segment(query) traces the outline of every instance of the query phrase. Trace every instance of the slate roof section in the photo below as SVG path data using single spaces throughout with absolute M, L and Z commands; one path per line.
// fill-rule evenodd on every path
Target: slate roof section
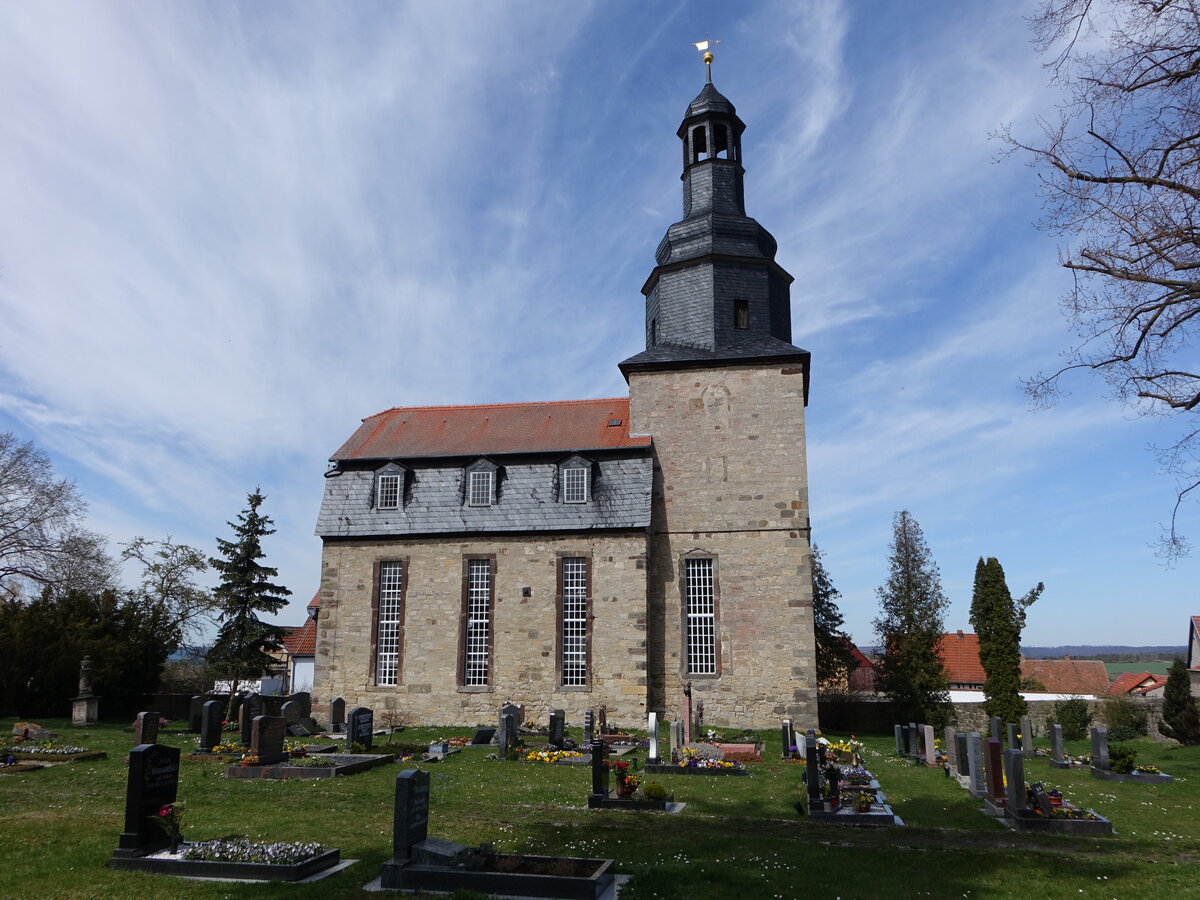
M 559 456 L 506 463 L 500 473 L 497 502 L 487 507 L 471 507 L 464 503 L 464 465 L 412 464 L 406 501 L 401 509 L 377 509 L 372 507 L 374 469 L 348 468 L 327 479 L 316 531 L 323 538 L 354 538 L 463 533 L 495 533 L 643 529 L 650 525 L 651 506 L 652 460 L 648 452 L 635 450 L 594 460 L 597 471 L 591 485 L 591 499 L 585 503 L 563 503 L 554 495 Z
M 689 118 L 711 112 L 732 116 L 736 115 L 736 110 L 732 102 L 718 91 L 712 82 L 707 82 L 702 90 L 689 105 L 685 118 Z
M 537 452 L 585 452 L 590 450 L 650 447 L 649 436 L 629 436 L 629 398 L 601 399 L 461 406 L 397 407 L 366 418 L 348 441 L 331 456 L 331 460 L 399 459 Z
M 740 344 L 711 349 L 689 347 L 660 343 L 621 362 L 618 367 L 628 378 L 628 371 L 641 368 L 680 367 L 699 367 L 709 364 L 776 360 L 780 362 L 795 361 L 807 370 L 811 354 L 807 351 L 774 337 L 763 336 Z
M 1108 692 L 1108 676 L 1104 663 L 1098 660 L 1054 659 L 1043 659 L 1023 658 L 1021 662 L 1021 675 L 1023 679 L 1031 679 L 1044 685 L 1047 692 L 1065 694 L 1082 694 L 1102 696 Z
M 959 632 L 952 634 L 943 634 L 934 650 L 941 659 L 948 679 L 953 686 L 967 684 L 982 685 L 986 679 L 986 674 L 980 661 L 978 635 Z

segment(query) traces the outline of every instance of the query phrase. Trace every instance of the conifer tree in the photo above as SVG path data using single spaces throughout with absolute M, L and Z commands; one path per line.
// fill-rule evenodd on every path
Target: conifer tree
M 277 576 L 277 569 L 259 563 L 265 556 L 261 546 L 261 538 L 274 532 L 272 519 L 258 511 L 265 498 L 257 488 L 248 498 L 248 508 L 237 515 L 238 523 L 227 523 L 234 529 L 235 541 L 217 539 L 220 558 L 210 558 L 209 562 L 220 575 L 220 584 L 212 591 L 220 609 L 218 616 L 220 627 L 213 646 L 206 656 L 215 671 L 224 673 L 232 680 L 230 706 L 241 682 L 259 675 L 274 662 L 268 651 L 280 649 L 281 628 L 259 620 L 258 613 L 277 613 L 286 603 L 290 590 L 269 580 Z
M 1176 657 L 1169 669 L 1162 710 L 1162 722 L 1168 735 L 1186 745 L 1200 744 L 1200 713 L 1196 699 L 1190 695 L 1190 678 L 1186 665 L 1182 659 Z
M 836 603 L 840 593 L 833 585 L 826 570 L 818 547 L 814 544 L 811 549 L 811 568 L 814 630 L 818 686 L 846 678 L 854 660 L 849 648 L 850 639 L 842 629 L 844 622 Z
M 877 675 L 877 686 L 895 705 L 898 716 L 939 727 L 949 722 L 948 681 L 936 649 L 944 630 L 943 619 L 949 602 L 940 585 L 940 574 L 928 548 L 919 525 L 905 509 L 894 515 L 889 579 L 885 585 L 876 589 L 882 610 L 874 624 L 883 652 Z
M 984 688 L 985 700 L 984 709 L 988 716 L 999 716 L 1005 722 L 1015 722 L 1027 712 L 1027 704 L 1021 695 L 1020 638 L 1025 622 L 1027 608 L 1039 597 L 1044 587 L 1040 583 L 1022 598 L 1014 602 L 1008 587 L 1002 566 L 996 558 L 980 559 L 977 564 L 970 614 L 970 620 L 978 637 L 981 663 L 986 673 Z

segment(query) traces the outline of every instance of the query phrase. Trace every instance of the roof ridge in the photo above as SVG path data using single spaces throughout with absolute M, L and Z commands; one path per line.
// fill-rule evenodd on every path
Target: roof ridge
M 411 406 L 395 406 L 363 418 L 363 422 L 390 413 L 402 410 L 424 411 L 431 410 L 454 410 L 523 407 L 564 405 L 575 404 L 621 402 L 628 402 L 630 398 L 625 397 L 587 398 L 571 400 L 533 401 L 516 401 L 496 403 L 474 404 L 462 404 Z

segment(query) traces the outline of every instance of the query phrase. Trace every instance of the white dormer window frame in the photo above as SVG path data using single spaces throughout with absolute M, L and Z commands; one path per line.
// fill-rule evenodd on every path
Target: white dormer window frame
M 399 509 L 402 489 L 402 481 L 400 473 L 386 473 L 377 475 L 376 484 L 376 508 L 386 510 Z
M 494 497 L 495 473 L 489 469 L 468 471 L 467 501 L 469 507 L 487 507 L 494 504 Z
M 562 494 L 563 502 L 569 504 L 585 504 L 590 500 L 589 481 L 589 468 L 582 465 L 568 465 L 562 469 Z

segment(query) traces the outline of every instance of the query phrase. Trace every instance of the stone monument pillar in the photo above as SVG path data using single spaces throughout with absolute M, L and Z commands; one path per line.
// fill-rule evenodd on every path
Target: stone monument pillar
M 85 727 L 93 725 L 98 721 L 98 703 L 99 697 L 94 694 L 92 666 L 90 657 L 85 657 L 81 662 L 79 682 L 79 696 L 72 698 L 72 724 L 77 727 Z

